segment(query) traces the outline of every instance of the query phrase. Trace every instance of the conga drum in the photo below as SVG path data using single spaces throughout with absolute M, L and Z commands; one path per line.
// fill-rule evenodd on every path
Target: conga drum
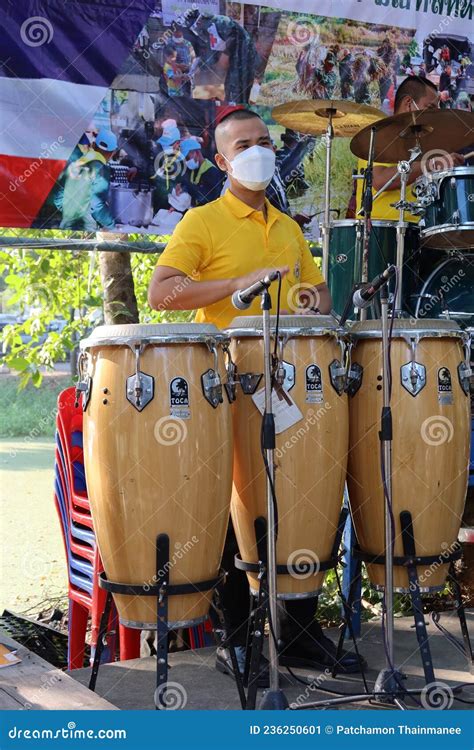
M 221 379 L 225 373 L 223 344 L 227 339 L 212 325 L 190 324 L 122 325 L 98 327 L 81 345 L 84 382 L 84 458 L 87 484 L 97 542 L 107 578 L 114 582 L 153 586 L 156 582 L 156 538 L 160 533 L 169 535 L 169 585 L 208 581 L 218 575 L 229 516 L 232 478 L 232 429 L 229 403 L 222 395 Z M 175 627 L 196 624 L 207 616 L 212 591 L 168 597 L 169 624 Z M 132 628 L 156 628 L 156 597 L 114 595 L 121 623 Z
M 302 414 L 299 420 L 276 435 L 275 466 L 275 486 L 278 508 L 278 536 L 276 546 L 277 565 L 294 567 L 301 574 L 279 574 L 277 580 L 278 597 L 282 599 L 307 598 L 319 593 L 325 573 L 318 566 L 331 558 L 342 503 L 348 447 L 348 403 L 344 388 L 344 378 L 342 365 L 344 344 L 334 319 L 328 316 L 296 316 L 285 315 L 280 317 L 278 351 L 285 373 L 282 387 Z M 232 408 L 234 436 L 234 486 L 231 505 L 232 518 L 242 561 L 258 563 L 255 522 L 258 517 L 267 518 L 266 495 L 266 478 L 261 449 L 261 415 L 251 395 L 243 391 L 263 373 L 262 319 L 258 317 L 237 317 L 227 331 L 231 339 L 230 351 L 241 385 Z M 252 592 L 258 591 L 257 574 L 247 573 Z M 275 319 L 272 315 L 271 326 L 274 331 Z M 261 381 L 257 393 L 264 386 Z
M 411 514 L 416 555 L 423 557 L 439 556 L 439 560 L 416 567 L 420 589 L 426 592 L 443 588 L 447 573 L 446 556 L 454 552 L 467 491 L 470 429 L 470 399 L 464 333 L 452 320 L 394 320 L 391 345 L 393 441 L 392 446 L 392 503 L 395 526 L 395 557 L 405 557 L 402 539 L 400 515 L 404 510 Z M 351 510 L 360 549 L 365 553 L 383 558 L 385 551 L 384 527 L 385 505 L 381 472 L 381 447 L 379 437 L 382 402 L 382 350 L 380 321 L 364 321 L 352 325 L 350 335 L 354 342 L 352 372 L 358 369 L 362 379 L 350 386 L 350 453 L 348 467 L 348 486 Z M 384 588 L 384 564 L 367 564 L 368 577 L 377 588 Z M 394 569 L 394 587 L 396 591 L 408 592 L 409 584 L 407 569 L 397 565 Z

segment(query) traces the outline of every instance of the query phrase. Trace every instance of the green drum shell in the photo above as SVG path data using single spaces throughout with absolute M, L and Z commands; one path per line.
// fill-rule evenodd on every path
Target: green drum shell
M 333 309 L 341 316 L 355 283 L 360 283 L 362 258 L 357 258 L 356 241 L 358 228 L 363 234 L 363 221 L 350 219 L 334 222 L 331 228 L 328 270 L 328 283 L 333 301 Z M 369 242 L 369 253 L 368 276 L 369 281 L 382 272 L 388 265 L 396 263 L 396 222 L 379 220 L 373 221 Z M 405 261 L 403 271 L 403 310 L 412 315 L 411 298 L 414 290 L 418 288 L 415 275 L 411 268 L 413 258 L 419 246 L 419 233 L 417 225 L 410 223 L 407 227 L 405 238 Z M 353 306 L 348 319 L 356 319 Z M 372 318 L 372 311 L 369 307 L 368 318 Z

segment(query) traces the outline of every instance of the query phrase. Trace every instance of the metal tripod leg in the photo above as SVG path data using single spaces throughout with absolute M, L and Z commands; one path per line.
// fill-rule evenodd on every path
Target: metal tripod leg
M 461 631 L 463 638 L 468 668 L 471 674 L 474 674 L 474 658 L 468 628 L 464 606 L 462 602 L 461 589 L 455 572 L 454 563 L 451 563 L 450 566 L 448 576 L 453 585 L 455 596 L 455 605 L 460 624 Z
M 407 567 L 409 582 L 410 593 L 414 614 L 415 628 L 420 651 L 425 679 L 427 685 L 431 684 L 435 682 L 435 676 L 426 625 L 423 612 L 423 608 L 416 567 L 414 560 L 416 553 L 416 548 L 411 514 L 407 511 L 400 512 L 400 520 L 404 553 L 410 560 Z
M 91 675 L 89 683 L 89 689 L 95 691 L 96 684 L 101 658 L 104 649 L 106 636 L 110 614 L 112 603 L 112 596 L 111 592 L 107 592 L 104 608 L 101 618 L 94 657 Z
M 222 579 L 215 590 L 216 605 L 214 609 L 219 619 L 220 629 L 216 631 L 219 635 L 222 648 L 229 649 L 234 677 L 236 682 L 242 710 L 246 708 L 246 698 L 244 688 L 244 682 L 238 664 L 234 645 L 230 631 L 229 622 L 226 610 L 222 604 L 223 600 L 222 592 L 223 582 Z

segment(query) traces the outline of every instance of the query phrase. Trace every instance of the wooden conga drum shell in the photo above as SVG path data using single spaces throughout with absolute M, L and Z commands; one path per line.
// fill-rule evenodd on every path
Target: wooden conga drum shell
M 200 375 L 214 366 L 214 358 L 204 342 L 186 341 L 186 330 L 195 338 L 214 326 L 187 325 L 117 326 L 96 330 L 97 339 L 112 336 L 150 338 L 140 357 L 140 370 L 154 377 L 154 398 L 139 412 L 126 398 L 126 379 L 135 373 L 135 355 L 129 344 L 101 345 L 90 339 L 86 342 L 92 386 L 90 401 L 84 414 L 84 454 L 87 484 L 96 537 L 108 580 L 139 585 L 156 583 L 156 535 L 166 533 L 170 541 L 170 585 L 206 581 L 218 574 L 228 522 L 232 479 L 232 434 L 230 409 L 226 399 L 215 408 L 204 398 Z M 156 628 L 156 597 L 114 595 L 121 623 L 130 627 Z M 208 614 L 211 592 L 168 597 L 169 623 L 175 626 L 199 622 Z M 189 418 L 177 419 L 170 415 L 170 383 L 175 377 L 184 378 L 189 385 Z M 220 376 L 224 377 L 223 353 L 219 357 Z M 178 331 L 184 339 L 182 343 L 173 343 Z
M 277 580 L 278 596 L 283 599 L 304 598 L 314 595 L 321 589 L 325 572 L 304 573 L 304 564 L 322 562 L 331 557 L 342 502 L 348 447 L 348 409 L 347 396 L 336 392 L 329 379 L 329 364 L 335 359 L 341 359 L 341 349 L 334 335 L 334 322 L 320 316 L 280 316 L 280 331 L 292 336 L 285 345 L 283 359 L 295 366 L 295 382 L 289 393 L 303 415 L 303 419 L 276 436 L 275 469 L 275 484 L 278 507 L 277 565 L 292 564 L 303 571 L 301 576 L 279 574 Z M 254 522 L 259 517 L 267 518 L 266 493 L 266 478 L 260 445 L 261 415 L 250 397 L 239 390 L 232 411 L 234 434 L 234 483 L 231 505 L 231 514 L 242 559 L 249 562 L 258 562 Z M 227 332 L 232 337 L 231 354 L 239 373 L 261 373 L 263 364 L 263 343 L 260 330 L 261 318 L 236 318 Z M 314 362 L 320 367 L 322 375 L 321 403 L 306 402 L 305 369 Z M 247 573 L 252 591 L 258 590 L 258 580 L 255 574 Z M 329 330 L 320 330 L 325 323 Z M 302 335 L 296 335 L 299 327 Z
M 460 527 L 468 481 L 470 418 L 470 402 L 458 378 L 458 367 L 464 360 L 461 335 L 456 323 L 438 320 L 395 321 L 391 347 L 393 439 L 392 452 L 392 499 L 395 522 L 395 556 L 404 556 L 399 512 L 407 510 L 412 516 L 417 556 L 447 555 L 452 552 Z M 350 453 L 348 467 L 348 482 L 351 510 L 359 544 L 363 551 L 377 555 L 384 555 L 384 501 L 380 462 L 381 450 L 379 436 L 382 401 L 382 353 L 379 321 L 369 321 L 352 326 L 356 344 L 351 360 L 363 366 L 362 385 L 349 402 L 350 422 Z M 411 345 L 400 335 L 403 330 L 412 335 L 418 332 L 421 337 L 416 345 L 415 360 L 426 368 L 426 385 L 414 396 L 401 385 L 401 367 L 412 361 Z M 423 592 L 442 588 L 446 579 L 448 565 L 440 563 L 419 566 L 417 570 L 420 588 Z M 384 564 L 368 564 L 367 569 L 370 580 L 376 587 L 384 587 Z M 409 591 L 408 571 L 399 566 L 394 568 L 394 588 L 399 591 Z M 451 392 L 439 391 L 439 371 L 447 367 L 451 377 Z

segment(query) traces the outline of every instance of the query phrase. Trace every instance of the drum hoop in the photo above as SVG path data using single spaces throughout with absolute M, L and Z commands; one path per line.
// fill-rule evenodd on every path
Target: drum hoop
M 464 222 L 459 224 L 453 223 L 447 223 L 433 226 L 432 228 L 422 229 L 420 234 L 422 238 L 426 236 L 431 236 L 453 230 L 458 232 L 463 231 L 470 229 L 474 226 L 474 222 Z
M 457 338 L 464 341 L 465 335 L 465 331 L 459 328 L 446 329 L 441 331 L 434 329 L 425 329 L 421 328 L 417 329 L 403 328 L 394 329 L 392 333 L 392 338 L 414 339 L 429 338 Z M 357 339 L 373 338 L 374 339 L 382 339 L 382 330 L 351 331 L 350 328 L 347 333 L 350 338 Z
M 279 338 L 312 337 L 321 337 L 327 335 L 338 338 L 347 333 L 343 327 L 336 326 L 326 328 L 322 327 L 302 328 L 297 327 L 293 328 L 285 328 L 279 330 Z M 239 338 L 263 338 L 263 329 L 251 328 L 230 328 L 225 330 L 227 335 L 230 339 Z M 272 328 L 269 335 L 274 338 L 276 329 Z
M 465 166 L 461 167 L 454 167 L 450 169 L 443 170 L 436 172 L 431 172 L 419 178 L 416 182 L 420 181 L 421 184 L 424 181 L 436 183 L 441 183 L 445 178 L 460 176 L 470 176 L 474 177 L 474 167 Z
M 199 343 L 207 345 L 208 343 L 221 344 L 229 343 L 229 337 L 226 333 L 206 334 L 198 334 L 185 333 L 181 334 L 157 335 L 142 337 L 123 337 L 119 336 L 112 338 L 89 338 L 85 339 L 80 342 L 80 349 L 83 350 L 107 346 L 128 346 L 132 348 L 139 346 L 175 344 L 181 344 L 186 343 L 199 344 Z

